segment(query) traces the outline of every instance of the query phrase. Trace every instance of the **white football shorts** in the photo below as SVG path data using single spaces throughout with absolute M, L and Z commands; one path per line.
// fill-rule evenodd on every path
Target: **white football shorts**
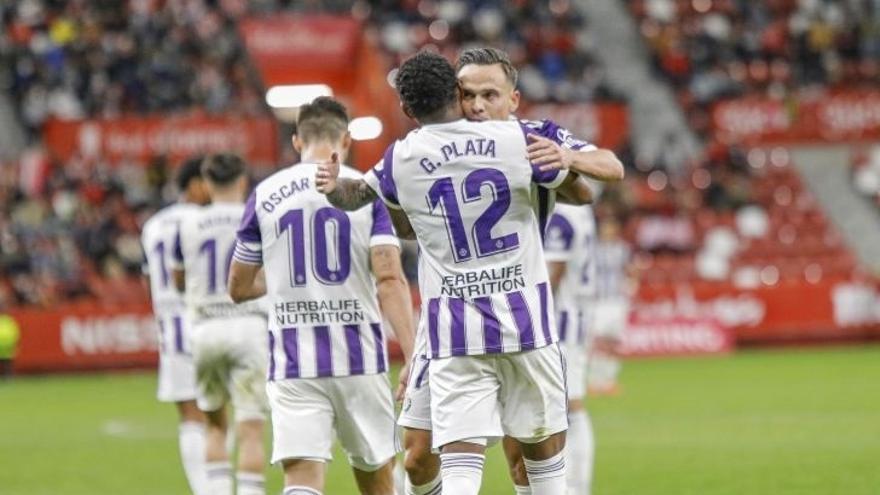
M 405 428 L 431 431 L 431 397 L 429 383 L 429 370 L 430 360 L 417 353 L 413 360 L 404 400 L 398 420 L 398 424 Z
M 386 464 L 398 451 L 392 392 L 387 373 L 355 376 L 290 379 L 269 382 L 267 386 L 273 425 L 273 443 L 272 464 L 288 459 L 321 459 L 329 462 L 332 458 L 332 447 L 335 433 L 352 466 L 358 470 L 372 472 Z
M 229 402 L 235 410 L 235 422 L 265 419 L 268 408 L 265 389 L 268 355 L 268 338 L 266 318 L 259 316 L 241 316 L 229 318 L 217 318 L 195 323 L 193 327 L 193 350 L 198 388 L 198 407 L 204 411 L 216 411 Z
M 191 328 L 185 318 L 180 316 L 170 316 L 157 318 L 159 326 L 159 356 L 157 398 L 162 402 L 179 402 L 195 400 L 197 396 L 196 373 L 191 350 Z
M 609 337 L 620 338 L 628 324 L 630 305 L 628 300 L 624 298 L 615 298 L 613 299 L 603 299 L 595 301 L 595 307 L 594 318 L 592 326 L 594 337 Z
M 557 344 L 525 352 L 470 356 L 459 356 L 430 360 L 430 385 L 433 446 L 436 450 L 451 442 L 483 438 L 491 443 L 504 435 L 529 443 L 538 441 L 568 428 L 567 401 L 565 386 L 565 361 Z

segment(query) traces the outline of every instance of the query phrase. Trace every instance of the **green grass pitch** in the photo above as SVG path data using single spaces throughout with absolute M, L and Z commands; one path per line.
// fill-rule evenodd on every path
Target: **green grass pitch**
M 623 393 L 618 397 L 598 398 L 589 402 L 598 444 L 594 493 L 598 495 L 743 495 L 874 495 L 880 493 L 880 346 L 742 352 L 726 357 L 641 360 L 626 363 L 622 377 Z M 74 376 L 21 378 L 0 385 L 0 493 L 5 495 L 78 494 L 183 494 L 187 492 L 177 455 L 175 413 L 171 407 L 154 401 L 155 376 L 149 372 Z M 494 448 L 487 464 L 482 494 L 513 494 L 498 449 Z M 329 468 L 326 494 L 355 494 L 353 479 L 341 455 Z M 269 494 L 280 493 L 281 479 L 278 469 L 267 467 Z

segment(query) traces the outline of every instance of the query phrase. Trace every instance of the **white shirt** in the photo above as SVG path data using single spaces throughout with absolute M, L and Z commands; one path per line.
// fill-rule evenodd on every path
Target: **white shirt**
M 346 212 L 332 207 L 324 195 L 314 189 L 315 164 L 300 164 L 282 170 L 262 181 L 248 200 L 238 236 L 235 259 L 243 263 L 262 264 L 266 274 L 270 337 L 270 380 L 383 373 L 388 369 L 386 343 L 374 280 L 370 267 L 370 248 L 379 245 L 399 246 L 386 208 L 378 201 L 355 212 Z M 342 166 L 340 176 L 357 178 L 362 175 L 353 168 Z
M 422 298 L 422 314 L 426 321 L 429 354 L 432 358 L 524 351 L 549 345 L 557 340 L 538 219 L 533 206 L 533 184 L 555 189 L 564 181 L 567 171 L 541 172 L 528 161 L 525 134 L 531 130 L 515 121 L 471 122 L 460 120 L 455 122 L 423 126 L 389 147 L 382 161 L 371 172 L 377 180 L 366 181 L 374 186 L 378 181 L 377 193 L 389 207 L 405 211 L 415 231 L 421 251 L 419 281 Z

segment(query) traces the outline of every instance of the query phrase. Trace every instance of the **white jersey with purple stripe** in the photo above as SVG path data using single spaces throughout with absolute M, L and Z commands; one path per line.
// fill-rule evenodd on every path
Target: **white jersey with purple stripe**
M 591 206 L 582 206 L 562 204 L 556 206 L 547 226 L 544 243 L 545 255 L 548 262 L 559 262 L 565 264 L 565 271 L 554 296 L 560 341 L 585 342 L 585 333 L 583 312 L 589 310 L 592 303 L 591 298 L 595 294 L 596 272 L 595 255 L 596 225 Z
M 598 241 L 595 258 L 597 274 L 596 287 L 596 296 L 600 299 L 616 299 L 628 297 L 626 285 L 627 269 L 631 256 L 631 250 L 628 244 L 624 240 Z
M 188 213 L 197 210 L 198 206 L 186 203 L 175 203 L 162 209 L 152 216 L 144 225 L 141 237 L 142 246 L 145 254 L 146 272 L 149 276 L 153 312 L 158 322 L 160 331 L 160 352 L 188 352 L 184 336 L 185 310 L 183 295 L 176 289 L 171 278 L 171 270 L 174 264 L 173 252 L 181 219 Z
M 372 172 L 378 180 L 377 193 L 389 207 L 405 211 L 416 233 L 421 252 L 419 281 L 430 357 L 437 358 L 450 356 L 518 352 L 544 347 L 557 341 L 550 294 L 538 220 L 532 204 L 532 186 L 536 183 L 553 189 L 563 182 L 568 171 L 541 172 L 528 161 L 525 135 L 530 130 L 513 121 L 472 122 L 460 121 L 423 126 L 389 147 L 382 161 Z
M 536 120 L 521 119 L 517 121 L 532 133 L 551 140 L 555 142 L 562 147 L 575 151 L 592 151 L 598 148 L 594 145 L 581 139 L 574 137 L 570 131 L 549 119 Z M 554 210 L 555 202 L 555 192 L 544 187 L 534 187 L 533 192 L 533 197 L 541 231 L 544 232 L 550 215 Z
M 256 301 L 244 304 L 235 304 L 230 297 L 226 288 L 230 265 L 236 238 L 236 232 L 244 210 L 244 205 L 239 203 L 214 203 L 188 212 L 182 219 L 173 253 L 175 267 L 185 271 L 185 300 L 190 321 L 195 325 L 205 320 L 250 315 L 265 315 Z
M 315 164 L 300 164 L 277 172 L 260 183 L 248 200 L 238 235 L 235 259 L 243 263 L 262 264 L 265 270 L 269 311 L 270 380 L 358 375 L 384 373 L 388 370 L 386 344 L 373 275 L 370 268 L 370 248 L 379 245 L 399 245 L 386 208 L 378 201 L 355 212 L 346 213 L 330 205 L 325 196 L 314 189 Z M 362 175 L 352 168 L 343 166 L 339 175 L 358 179 Z

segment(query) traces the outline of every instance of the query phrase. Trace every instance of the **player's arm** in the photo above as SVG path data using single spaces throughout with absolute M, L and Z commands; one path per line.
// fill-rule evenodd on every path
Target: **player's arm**
M 415 240 L 416 238 L 415 232 L 411 224 L 407 215 L 402 210 L 397 210 L 389 209 L 390 217 L 398 238 L 409 240 Z
M 529 133 L 528 157 L 532 163 L 540 166 L 541 170 L 568 169 L 593 179 L 603 181 L 616 181 L 624 179 L 624 167 L 613 151 L 606 149 L 598 149 L 592 148 L 588 150 L 575 149 L 561 145 L 553 140 Z
M 249 196 L 245 204 L 245 209 L 240 226 L 237 232 L 235 245 L 227 283 L 227 289 L 231 299 L 237 304 L 258 298 L 266 294 L 266 286 L 265 273 L 263 269 L 262 236 L 256 208 L 256 189 Z
M 266 285 L 265 274 L 262 268 L 262 264 L 252 264 L 233 259 L 230 268 L 229 278 L 227 285 L 229 294 L 232 300 L 237 304 L 249 301 L 261 297 L 266 294 Z
M 180 230 L 182 228 L 178 225 L 178 231 L 176 232 L 172 250 L 172 280 L 175 288 L 180 292 L 185 292 L 185 283 L 184 260 L 182 250 Z
M 402 266 L 399 247 L 389 244 L 373 246 L 370 251 L 371 269 L 376 280 L 378 297 L 381 310 L 385 319 L 389 322 L 403 353 L 405 360 L 405 365 L 400 374 L 399 385 L 396 395 L 398 399 L 402 398 L 406 386 L 410 360 L 413 354 L 414 336 L 413 324 L 414 320 L 412 304 L 408 284 Z
M 560 261 L 548 261 L 547 264 L 549 276 L 549 280 L 552 292 L 556 294 L 560 284 L 566 272 L 567 263 Z
M 588 182 L 577 173 L 568 176 L 557 190 L 559 202 L 567 204 L 582 205 L 591 204 L 594 200 L 592 190 Z
M 329 202 L 335 207 L 347 211 L 355 211 L 373 202 L 378 196 L 365 180 L 339 177 L 340 165 L 338 153 L 333 153 L 330 160 L 319 164 L 316 172 L 315 181 L 317 191 L 326 195 Z

